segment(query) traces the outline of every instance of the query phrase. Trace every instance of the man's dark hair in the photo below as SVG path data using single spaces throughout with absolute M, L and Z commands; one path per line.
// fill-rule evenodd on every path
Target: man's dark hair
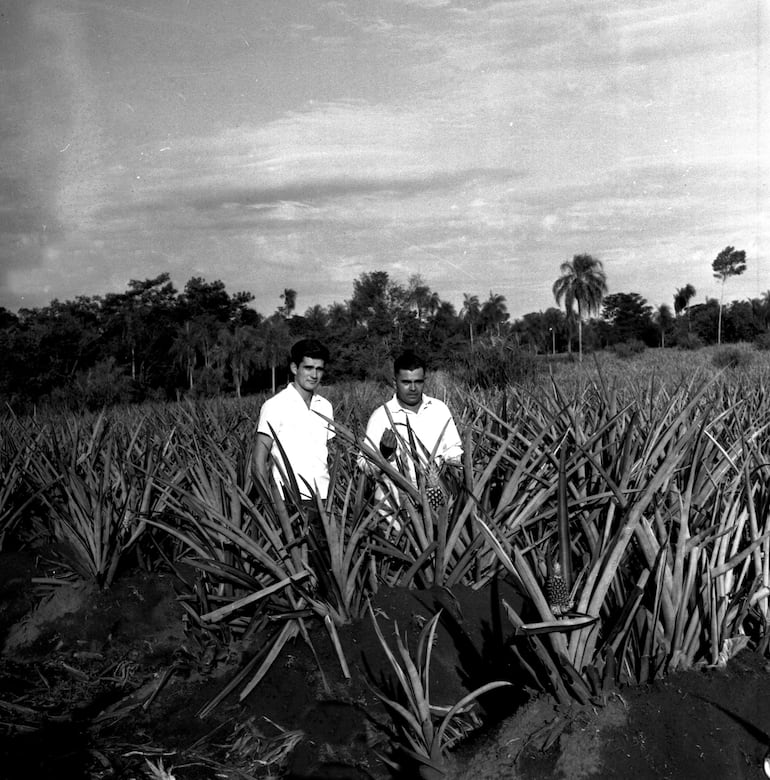
M 405 350 L 394 359 L 394 375 L 397 375 L 399 371 L 414 371 L 420 369 L 427 370 L 425 360 L 416 353 L 411 350 Z
M 302 339 L 294 344 L 291 348 L 290 354 L 292 363 L 299 365 L 304 358 L 321 359 L 326 363 L 329 362 L 329 353 L 327 348 L 319 341 L 315 339 Z

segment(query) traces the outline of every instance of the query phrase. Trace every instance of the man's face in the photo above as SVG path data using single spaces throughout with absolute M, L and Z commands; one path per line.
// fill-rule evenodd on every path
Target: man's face
M 304 357 L 299 365 L 292 363 L 290 367 L 293 374 L 295 384 L 301 389 L 312 394 L 316 390 L 322 379 L 325 367 L 324 359 Z
M 405 370 L 399 370 L 395 379 L 396 394 L 398 402 L 403 407 L 416 410 L 418 409 L 422 401 L 425 371 L 421 368 L 409 371 Z

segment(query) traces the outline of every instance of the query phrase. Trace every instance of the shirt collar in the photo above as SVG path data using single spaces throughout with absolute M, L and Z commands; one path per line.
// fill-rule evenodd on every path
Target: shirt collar
M 388 408 L 392 415 L 398 412 L 406 414 L 416 414 L 430 405 L 433 399 L 427 395 L 423 394 L 421 406 L 416 410 L 412 410 L 404 408 L 398 401 L 397 396 L 395 393 L 387 404 Z
M 295 385 L 293 381 L 287 386 L 292 389 L 296 400 L 300 403 L 307 408 L 311 408 L 321 402 L 322 398 L 317 392 L 313 393 L 310 400 L 310 406 L 308 407 L 304 399 L 299 391 Z

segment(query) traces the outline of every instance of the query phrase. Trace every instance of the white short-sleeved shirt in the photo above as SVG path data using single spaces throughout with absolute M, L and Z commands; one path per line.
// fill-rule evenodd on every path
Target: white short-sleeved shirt
M 410 457 L 409 453 L 404 451 L 401 441 L 408 441 L 407 422 L 414 435 L 422 444 L 428 453 L 433 453 L 436 460 L 458 462 L 462 456 L 462 442 L 451 413 L 446 404 L 435 398 L 423 394 L 421 406 L 415 411 L 401 407 L 395 394 L 392 399 L 375 409 L 368 421 L 366 432 L 366 443 L 377 451 L 384 429 L 392 427 L 388 415 L 389 411 L 397 435 L 399 457 Z
M 312 395 L 309 408 L 293 383 L 262 404 L 257 431 L 273 438 L 271 453 L 273 461 L 273 476 L 278 486 L 282 488 L 284 482 L 281 471 L 285 471 L 281 453 L 275 442 L 276 437 L 284 450 L 296 479 L 303 499 L 311 499 L 313 494 L 308 486 L 324 500 L 327 496 L 329 484 L 328 457 L 328 443 L 334 435 L 333 427 L 326 421 L 334 418 L 331 402 L 316 393 Z

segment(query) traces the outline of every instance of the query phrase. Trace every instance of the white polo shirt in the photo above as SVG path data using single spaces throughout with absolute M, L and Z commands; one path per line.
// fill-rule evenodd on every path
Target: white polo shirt
M 327 497 L 329 484 L 328 457 L 328 442 L 334 437 L 334 431 L 324 418 L 333 419 L 332 403 L 316 393 L 312 395 L 309 408 L 293 383 L 263 403 L 260 413 L 257 431 L 273 438 L 271 453 L 273 461 L 273 476 L 278 486 L 282 489 L 284 481 L 281 471 L 286 472 L 280 451 L 275 442 L 276 437 L 284 450 L 296 479 L 303 499 L 311 499 L 314 491 L 322 500 Z
M 435 398 L 423 394 L 421 406 L 415 411 L 401 407 L 395 394 L 392 399 L 375 409 L 368 421 L 366 432 L 366 443 L 377 451 L 384 429 L 392 427 L 386 409 L 390 412 L 397 436 L 399 456 L 411 459 L 411 455 L 400 442 L 409 440 L 407 422 L 415 437 L 422 443 L 428 454 L 433 453 L 436 460 L 458 462 L 462 456 L 462 442 L 451 413 L 446 404 Z M 420 452 L 423 465 L 427 460 L 427 456 Z

